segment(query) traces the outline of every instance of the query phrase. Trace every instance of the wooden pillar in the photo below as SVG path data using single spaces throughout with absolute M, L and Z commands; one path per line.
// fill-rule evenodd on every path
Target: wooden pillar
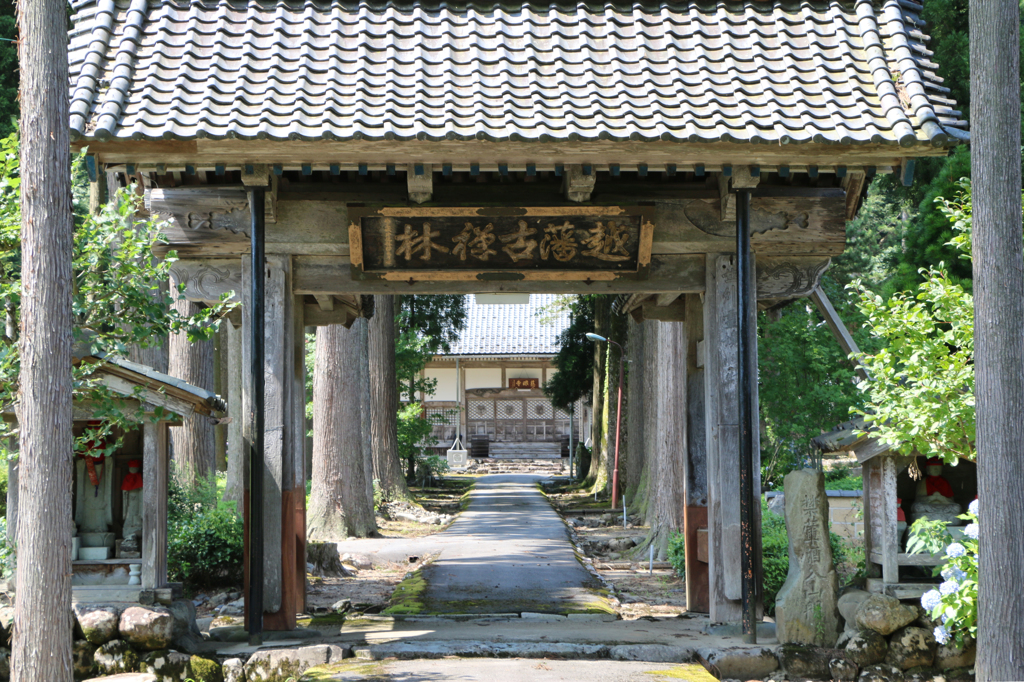
M 740 515 L 740 479 L 737 370 L 738 356 L 737 266 L 735 256 L 728 254 L 708 254 L 706 263 L 707 273 L 704 307 L 705 413 L 707 453 L 709 588 L 709 610 L 712 622 L 738 622 L 742 615 L 742 602 Z M 760 493 L 759 432 L 755 373 L 751 379 L 753 398 L 752 422 L 755 500 Z M 761 600 L 760 511 L 758 506 L 755 510 L 755 548 L 757 552 L 755 570 L 759 604 Z M 749 342 L 756 345 L 756 317 L 748 325 L 751 337 Z M 747 314 L 755 316 L 751 309 Z
M 688 611 L 709 613 L 709 565 L 705 557 L 701 557 L 698 549 L 699 537 L 706 537 L 708 522 L 708 488 L 705 402 L 704 335 L 704 308 L 699 294 L 686 294 L 685 305 L 686 403 L 687 437 L 685 448 L 683 494 L 685 502 L 684 519 L 684 532 L 686 548 L 686 590 Z
M 167 583 L 167 516 L 169 459 L 168 455 L 169 431 L 168 422 L 146 422 L 143 426 L 143 529 L 141 588 L 150 590 L 164 587 Z
M 264 550 L 264 626 L 266 630 L 289 630 L 295 628 L 297 611 L 303 608 L 305 596 L 305 463 L 304 459 L 305 425 L 304 349 L 302 300 L 292 293 L 292 264 L 289 256 L 268 255 L 266 259 L 265 284 L 265 351 L 264 502 L 262 510 L 248 510 L 247 513 L 262 513 Z M 243 367 L 250 366 L 249 316 L 243 316 Z M 243 381 L 243 415 L 248 416 L 251 410 L 251 380 L 247 376 Z M 247 258 L 242 260 L 242 282 L 247 283 L 250 277 L 250 266 Z M 251 420 L 244 418 L 244 443 L 250 443 Z M 249 307 L 249 287 L 243 286 L 243 307 Z
M 243 363 L 242 356 L 242 330 L 229 322 L 225 322 L 225 335 L 227 339 L 227 352 L 226 356 L 228 416 L 231 420 L 227 426 L 226 456 L 227 460 L 227 476 L 224 500 L 236 502 L 238 511 L 242 514 L 242 507 L 244 484 L 245 459 L 247 455 L 243 446 L 243 424 L 246 419 L 242 406 Z

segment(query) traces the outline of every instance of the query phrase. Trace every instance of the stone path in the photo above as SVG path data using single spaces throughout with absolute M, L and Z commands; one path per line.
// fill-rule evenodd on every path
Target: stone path
M 410 555 L 438 554 L 438 558 L 420 573 L 422 580 L 407 597 L 409 613 L 561 613 L 596 612 L 606 608 L 596 580 L 577 560 L 564 523 L 537 488 L 538 475 L 492 475 L 480 477 L 472 491 L 469 506 L 448 529 L 433 536 L 403 540 L 357 540 L 339 543 L 339 552 L 369 553 L 380 559 L 403 561 Z
M 359 680 L 415 682 L 431 682 L 443 680 L 457 680 L 461 682 L 550 682 L 568 680 L 614 682 L 664 682 L 681 680 L 691 682 L 716 682 L 714 678 L 697 664 L 679 664 L 614 661 L 577 661 L 515 659 L 464 659 L 460 660 L 434 660 L 392 661 L 377 663 L 347 663 L 337 667 L 337 672 L 316 678 L 337 681 L 355 681 Z

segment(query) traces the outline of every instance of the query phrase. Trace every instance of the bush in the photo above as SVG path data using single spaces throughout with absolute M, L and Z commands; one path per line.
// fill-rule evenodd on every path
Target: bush
M 789 570 L 788 537 L 784 517 L 769 511 L 766 502 L 762 502 L 762 561 L 764 580 L 763 584 L 765 613 L 774 617 L 776 595 L 785 582 Z M 846 547 L 841 537 L 830 531 L 830 544 L 833 556 L 833 563 L 837 566 L 845 562 L 847 555 Z
M 685 578 L 685 535 L 681 532 L 673 532 L 670 538 L 667 549 L 668 560 L 679 577 Z
M 911 529 L 912 544 L 928 548 L 937 535 L 936 530 L 946 537 L 942 543 L 945 556 L 944 566 L 935 568 L 935 573 L 945 579 L 938 589 L 931 590 L 922 596 L 921 605 L 933 619 L 940 619 L 942 623 L 933 629 L 934 638 L 942 645 L 952 640 L 958 645 L 963 645 L 967 638 L 977 639 L 978 571 L 978 501 L 970 503 L 968 512 L 958 517 L 970 522 L 963 529 L 963 536 L 959 542 L 953 542 L 942 524 L 942 529 L 928 528 L 915 522 Z
M 172 478 L 169 488 L 168 513 L 168 570 L 170 579 L 184 583 L 191 588 L 197 588 L 239 584 L 242 579 L 243 545 L 244 535 L 242 518 L 230 505 L 218 508 L 216 489 L 212 481 L 202 482 L 193 490 L 182 488 Z

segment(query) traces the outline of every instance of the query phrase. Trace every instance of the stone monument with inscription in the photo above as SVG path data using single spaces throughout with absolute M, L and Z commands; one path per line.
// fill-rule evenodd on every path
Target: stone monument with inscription
M 839 633 L 838 582 L 829 541 L 827 497 L 824 488 L 824 474 L 811 468 L 790 472 L 784 480 L 786 526 L 789 540 L 789 569 L 786 581 L 776 597 L 776 630 L 779 643 L 798 643 L 829 647 L 835 646 Z

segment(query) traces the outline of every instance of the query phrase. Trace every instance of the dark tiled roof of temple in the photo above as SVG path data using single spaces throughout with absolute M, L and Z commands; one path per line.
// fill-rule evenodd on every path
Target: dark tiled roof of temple
M 557 336 L 569 323 L 569 314 L 563 311 L 546 314 L 544 308 L 554 303 L 557 296 L 552 294 L 530 294 L 528 304 L 478 304 L 472 295 L 467 302 L 467 326 L 449 355 L 550 355 L 558 352 Z
M 946 145 L 966 138 L 960 116 L 934 71 L 918 17 L 920 6 L 908 0 L 681 2 L 534 4 L 371 3 L 334 0 L 77 0 L 71 37 L 71 129 L 75 137 L 88 139 L 451 140 L 611 140 L 709 142 Z

